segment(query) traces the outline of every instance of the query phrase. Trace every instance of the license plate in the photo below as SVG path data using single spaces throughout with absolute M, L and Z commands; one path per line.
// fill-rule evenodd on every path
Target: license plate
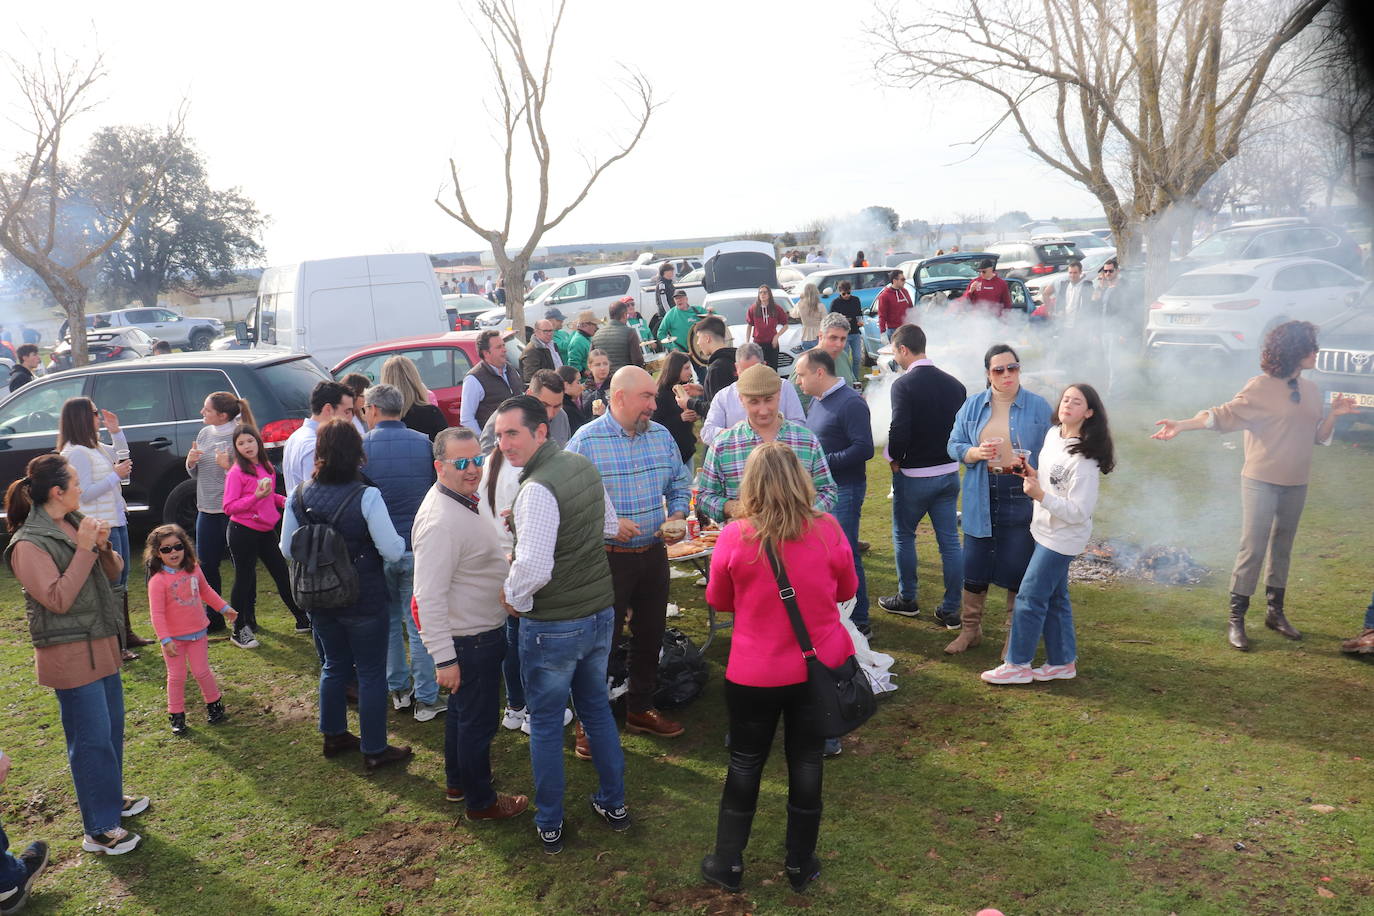
M 1178 325 L 1202 325 L 1204 316 L 1191 314 L 1170 315 L 1171 324 Z
M 1337 398 L 1349 398 L 1354 399 L 1356 406 L 1363 408 L 1374 408 L 1374 394 L 1362 394 L 1352 393 L 1332 392 L 1330 398 L 1333 400 Z

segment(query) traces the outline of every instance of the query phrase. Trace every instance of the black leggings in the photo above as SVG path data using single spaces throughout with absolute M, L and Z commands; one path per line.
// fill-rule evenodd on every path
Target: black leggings
M 730 758 L 721 807 L 742 812 L 754 812 L 759 792 L 762 772 L 770 752 L 779 718 L 784 722 L 784 747 L 788 770 L 788 803 L 793 808 L 821 811 L 823 737 L 815 736 L 804 724 L 806 683 L 777 687 L 753 687 L 738 685 L 727 680 L 725 689 L 729 718 Z
M 274 581 L 284 603 L 299 623 L 305 619 L 292 597 L 287 567 L 279 548 L 277 530 L 258 531 L 240 523 L 230 522 L 228 529 L 228 544 L 235 571 L 235 578 L 229 603 L 239 614 L 234 629 L 244 626 L 258 627 L 255 612 L 257 561 L 261 560 Z

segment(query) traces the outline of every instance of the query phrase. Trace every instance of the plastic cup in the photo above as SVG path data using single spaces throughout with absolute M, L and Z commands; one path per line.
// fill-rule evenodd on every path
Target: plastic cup
M 1013 449 L 1013 453 L 1016 459 L 1017 468 L 1013 472 L 1024 476 L 1030 455 L 1030 449 Z

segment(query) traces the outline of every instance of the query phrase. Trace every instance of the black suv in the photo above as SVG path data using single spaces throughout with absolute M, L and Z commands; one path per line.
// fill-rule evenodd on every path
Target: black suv
M 309 355 L 248 351 L 174 354 L 153 359 L 101 363 L 46 375 L 0 400 L 0 482 L 21 478 L 30 459 L 55 449 L 59 414 L 68 397 L 89 396 L 99 408 L 114 411 L 128 440 L 135 473 L 123 494 L 131 512 L 145 512 L 193 531 L 195 515 L 195 487 L 185 471 L 185 457 L 204 422 L 199 413 L 208 394 L 217 391 L 232 391 L 249 401 L 273 463 L 279 465 L 283 443 L 309 414 L 309 395 L 315 384 L 330 377 Z
M 1337 429 L 1343 431 L 1357 418 L 1369 422 L 1374 421 L 1374 284 L 1370 284 L 1351 309 L 1323 323 L 1318 334 L 1319 349 L 1315 369 L 1308 376 L 1321 389 L 1324 401 L 1329 403 L 1332 396 L 1337 393 L 1355 397 L 1361 412 L 1355 415 L 1339 418 Z

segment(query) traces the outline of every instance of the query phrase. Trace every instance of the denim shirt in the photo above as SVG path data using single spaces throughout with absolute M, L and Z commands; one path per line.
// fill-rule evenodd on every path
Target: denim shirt
M 964 464 L 962 483 L 962 529 L 966 535 L 977 537 L 992 537 L 988 491 L 989 474 L 986 460 L 969 464 L 963 461 L 967 451 L 979 444 L 981 431 L 991 416 L 991 389 L 986 389 L 969 397 L 956 416 L 947 449 L 950 457 Z M 1038 468 L 1038 456 L 1054 414 L 1045 399 L 1030 392 L 1023 385 L 1011 406 L 1009 413 L 1010 437 L 1014 447 L 1030 450 L 1031 465 Z

